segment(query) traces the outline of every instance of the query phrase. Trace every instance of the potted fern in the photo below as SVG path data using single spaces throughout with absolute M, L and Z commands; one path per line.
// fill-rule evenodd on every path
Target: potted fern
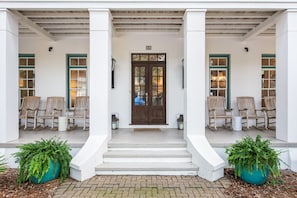
M 276 151 L 270 147 L 270 140 L 262 140 L 260 135 L 256 136 L 255 140 L 249 136 L 246 137 L 240 141 L 233 144 L 228 148 L 226 148 L 226 152 L 228 155 L 227 159 L 230 165 L 234 167 L 234 172 L 236 177 L 240 177 L 243 180 L 249 183 L 253 184 L 260 185 L 264 184 L 267 180 L 267 179 L 270 174 L 273 178 L 275 180 L 281 176 L 280 171 L 280 161 L 278 157 L 280 153 Z
M 19 183 L 23 183 L 27 181 L 31 181 L 33 183 L 45 183 L 59 176 L 60 183 L 69 176 L 70 170 L 70 162 L 72 158 L 70 154 L 70 148 L 66 141 L 62 141 L 58 139 L 50 138 L 52 139 L 42 139 L 33 143 L 30 143 L 19 146 L 19 151 L 13 154 L 16 159 L 16 162 L 19 163 L 19 168 L 17 182 Z

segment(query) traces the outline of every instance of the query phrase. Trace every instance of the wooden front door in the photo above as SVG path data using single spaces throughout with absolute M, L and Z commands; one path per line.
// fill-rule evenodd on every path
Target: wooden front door
M 132 124 L 156 125 L 157 124 L 166 124 L 166 54 L 132 54 L 132 95 L 131 93 L 132 101 Z

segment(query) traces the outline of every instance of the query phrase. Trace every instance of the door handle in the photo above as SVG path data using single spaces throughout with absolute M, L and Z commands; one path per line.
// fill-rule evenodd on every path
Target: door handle
M 146 91 L 145 96 L 146 100 L 145 98 L 146 102 L 145 100 L 146 103 L 146 106 L 148 106 L 148 93 Z

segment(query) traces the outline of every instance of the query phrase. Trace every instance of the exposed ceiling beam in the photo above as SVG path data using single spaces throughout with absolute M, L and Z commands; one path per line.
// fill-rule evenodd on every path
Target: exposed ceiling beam
M 22 25 L 26 26 L 34 32 L 39 35 L 47 39 L 47 40 L 54 41 L 56 40 L 55 37 L 33 22 L 25 16 L 20 13 L 21 12 L 15 11 L 11 11 L 19 18 L 19 21 Z
M 282 14 L 284 12 L 282 11 L 278 11 L 275 13 L 270 17 L 263 22 L 261 23 L 250 31 L 243 36 L 241 38 L 242 41 L 245 41 L 254 37 L 260 34 L 266 30 L 270 27 L 274 25 L 276 18 Z
M 53 11 L 23 11 L 22 13 L 29 18 L 89 18 L 89 14 L 88 12 L 78 11 L 77 12 L 67 11 L 62 12 L 60 11 L 55 12 Z

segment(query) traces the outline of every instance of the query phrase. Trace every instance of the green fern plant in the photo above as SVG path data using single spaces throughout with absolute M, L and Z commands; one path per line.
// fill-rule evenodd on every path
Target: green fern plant
M 236 143 L 231 145 L 232 146 L 226 149 L 226 154 L 228 154 L 227 161 L 228 159 L 229 164 L 235 167 L 234 171 L 236 176 L 240 177 L 243 169 L 247 170 L 250 174 L 254 169 L 254 168 L 258 169 L 261 173 L 261 174 L 265 176 L 270 173 L 275 180 L 281 176 L 280 171 L 280 161 L 279 156 L 280 152 L 277 151 L 270 147 L 270 140 L 262 140 L 260 135 L 256 136 L 255 140 L 249 136 L 246 137 L 240 141 Z
M 0 173 L 4 172 L 6 169 L 6 160 L 4 156 L 5 155 L 0 155 Z
M 66 141 L 62 141 L 58 139 L 50 138 L 52 139 L 41 139 L 41 141 L 37 141 L 34 143 L 30 143 L 19 146 L 19 151 L 12 155 L 16 158 L 16 162 L 19 163 L 19 166 L 17 182 L 20 184 L 25 182 L 29 180 L 33 177 L 37 178 L 38 182 L 40 182 L 43 176 L 46 174 L 50 167 L 50 161 L 52 160 L 54 163 L 59 162 L 61 167 L 60 176 L 60 183 L 64 180 L 69 176 L 70 172 L 70 162 L 72 158 L 70 154 L 70 148 Z

